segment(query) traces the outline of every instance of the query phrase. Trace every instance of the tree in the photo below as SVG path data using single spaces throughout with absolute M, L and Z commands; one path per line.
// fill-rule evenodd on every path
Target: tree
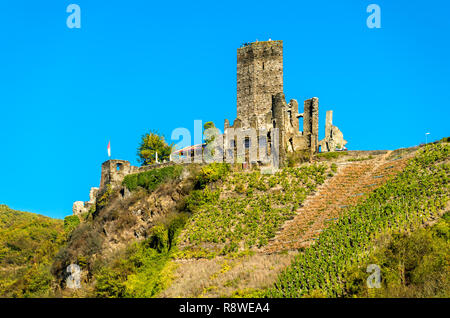
M 173 144 L 168 145 L 166 142 L 164 136 L 160 135 L 155 131 L 151 131 L 151 132 L 143 135 L 137 152 L 138 160 L 142 166 L 152 164 L 156 162 L 156 152 L 158 155 L 158 161 L 162 162 L 161 161 L 169 159 L 171 153 L 173 148 Z
M 214 129 L 216 128 L 213 122 L 211 121 L 207 122 L 205 122 L 204 127 L 204 129 L 205 131 L 209 129 Z M 206 137 L 205 142 L 207 145 L 211 142 L 215 140 L 215 136 L 213 136 L 207 135 L 209 136 L 204 136 Z

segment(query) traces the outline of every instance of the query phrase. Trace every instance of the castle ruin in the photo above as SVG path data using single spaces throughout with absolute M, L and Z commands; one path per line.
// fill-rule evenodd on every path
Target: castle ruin
M 308 150 L 312 153 L 319 153 L 319 146 L 322 152 L 333 151 L 344 147 L 347 142 L 343 139 L 343 135 L 337 127 L 332 125 L 332 111 L 328 111 L 325 130 L 325 138 L 319 142 L 318 126 L 319 116 L 319 99 L 314 97 L 304 101 L 303 113 L 298 113 L 298 102 L 294 99 L 286 102 L 283 90 L 283 41 L 257 41 L 244 46 L 237 50 L 237 117 L 232 126 L 226 118 L 224 125 L 225 134 L 228 127 L 242 130 L 253 129 L 266 131 L 269 145 L 270 141 L 272 128 L 277 128 L 279 132 L 279 148 L 280 161 L 283 162 L 287 154 L 302 150 Z M 300 131 L 299 118 L 303 118 L 303 131 Z
M 346 143 L 340 130 L 332 124 L 332 111 L 326 111 L 325 139 L 319 141 L 318 133 L 319 109 L 319 99 L 315 97 L 305 100 L 303 104 L 303 113 L 298 113 L 298 102 L 293 98 L 287 104 L 283 90 L 283 41 L 267 41 L 250 43 L 237 50 L 237 116 L 232 125 L 225 118 L 224 129 L 224 135 L 227 136 L 227 130 L 236 129 L 238 133 L 228 135 L 225 148 L 232 147 L 233 151 L 243 145 L 237 146 L 235 138 L 245 140 L 245 148 L 250 148 L 251 152 L 256 152 L 256 143 L 252 143 L 246 139 L 247 130 L 258 131 L 260 137 L 262 132 L 266 137 L 266 143 L 269 153 L 275 150 L 270 148 L 272 138 L 278 138 L 279 144 L 278 154 L 280 162 L 283 163 L 287 154 L 303 150 L 307 150 L 311 153 L 335 151 L 344 148 Z M 100 188 L 91 188 L 89 202 L 76 201 L 73 205 L 73 214 L 78 215 L 88 211 L 96 203 L 97 197 L 105 193 L 108 184 L 113 188 L 121 187 L 123 178 L 129 174 L 136 173 L 176 163 L 170 162 L 140 167 L 131 166 L 130 162 L 123 160 L 108 160 L 102 164 Z M 303 131 L 300 131 L 299 118 L 303 119 Z M 274 129 L 278 129 L 278 136 L 273 135 Z M 229 141 L 234 139 L 234 144 L 230 145 Z

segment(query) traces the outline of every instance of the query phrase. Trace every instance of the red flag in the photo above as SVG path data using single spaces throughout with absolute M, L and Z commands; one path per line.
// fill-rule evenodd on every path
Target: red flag
M 111 158 L 111 151 L 110 142 L 109 140 L 107 148 L 109 158 L 110 156 Z

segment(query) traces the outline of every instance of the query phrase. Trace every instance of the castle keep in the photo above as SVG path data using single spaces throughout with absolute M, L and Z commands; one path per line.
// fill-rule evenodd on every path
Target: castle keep
M 319 152 L 319 146 L 321 151 L 334 151 L 345 146 L 346 142 L 338 128 L 332 125 L 332 111 L 328 111 L 325 130 L 325 139 L 318 141 L 319 100 L 316 96 L 303 102 L 303 113 L 298 113 L 298 102 L 292 98 L 287 104 L 283 91 L 283 41 L 265 41 L 251 43 L 237 50 L 237 117 L 232 126 L 227 119 L 224 124 L 225 133 L 228 128 L 253 129 L 266 131 L 269 143 L 271 136 L 271 130 L 276 127 L 279 131 L 280 159 L 282 163 L 287 154 L 301 150 L 308 150 L 312 153 Z M 303 119 L 303 131 L 300 131 L 299 118 Z
M 265 41 L 247 44 L 237 50 L 237 117 L 231 126 L 227 118 L 224 124 L 225 148 L 233 152 L 241 147 L 250 148 L 250 153 L 257 153 L 257 148 L 254 132 L 258 130 L 258 136 L 265 135 L 265 139 L 267 152 L 278 151 L 280 163 L 284 162 L 287 154 L 305 150 L 311 153 L 333 151 L 343 148 L 348 141 L 344 140 L 342 132 L 332 124 L 332 111 L 326 111 L 325 139 L 319 141 L 318 137 L 319 105 L 319 99 L 315 97 L 305 100 L 303 104 L 303 112 L 299 113 L 297 100 L 291 99 L 287 104 L 283 90 L 283 41 Z M 128 174 L 141 172 L 163 166 L 175 164 L 171 162 L 140 167 L 131 166 L 129 161 L 122 160 L 108 160 L 102 164 L 100 187 L 90 189 L 90 200 L 85 202 L 78 201 L 73 204 L 73 213 L 77 215 L 88 211 L 96 202 L 98 197 L 104 193 L 109 185 L 113 188 L 122 187 L 122 180 Z M 271 140 L 278 138 L 279 149 L 271 149 Z M 300 132 L 299 118 L 303 118 L 303 126 Z M 245 147 L 235 142 L 240 140 L 245 140 Z M 236 129 L 234 133 L 226 134 L 231 128 Z M 244 162 L 252 162 L 251 158 L 245 157 Z M 279 130 L 277 135 L 274 129 Z M 200 144 L 200 153 L 202 149 Z

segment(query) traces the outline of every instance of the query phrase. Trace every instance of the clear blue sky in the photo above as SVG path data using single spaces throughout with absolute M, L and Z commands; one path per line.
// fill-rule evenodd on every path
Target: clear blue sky
M 343 132 L 352 150 L 391 149 L 424 143 L 424 132 L 431 132 L 430 140 L 449 136 L 450 74 L 450 1 L 383 0 L 357 1 L 264 1 L 89 1 L 85 0 L 57 1 L 2 0 L 0 7 L 0 105 L 1 109 L 0 146 L 1 169 L 0 202 L 14 208 L 61 218 L 72 213 L 72 201 L 88 199 L 89 188 L 99 184 L 101 163 L 107 159 L 106 145 L 111 140 L 113 158 L 136 161 L 136 149 L 141 135 L 153 128 L 169 137 L 175 127 L 193 128 L 193 119 L 212 120 L 222 129 L 224 117 L 234 121 L 236 114 L 236 50 L 242 42 L 271 39 L 284 41 L 284 77 L 286 98 L 301 101 L 314 96 L 319 97 L 321 119 L 320 132 L 323 137 L 325 110 L 334 109 L 334 122 Z M 81 6 L 81 29 L 68 29 L 66 8 L 71 2 Z M 366 6 L 376 2 L 381 8 L 381 29 L 368 29 Z

